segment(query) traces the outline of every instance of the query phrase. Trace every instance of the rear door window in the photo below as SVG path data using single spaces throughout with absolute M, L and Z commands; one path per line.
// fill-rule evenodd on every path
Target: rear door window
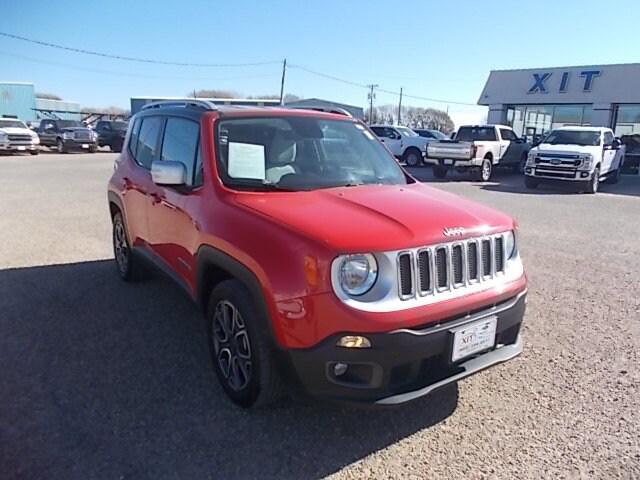
M 139 133 L 135 155 L 135 159 L 138 164 L 143 167 L 150 170 L 152 161 L 156 159 L 160 133 L 161 131 L 163 118 L 159 117 L 143 117 Z
M 503 140 L 515 141 L 518 140 L 518 139 L 514 132 L 508 129 L 500 129 L 500 133 Z

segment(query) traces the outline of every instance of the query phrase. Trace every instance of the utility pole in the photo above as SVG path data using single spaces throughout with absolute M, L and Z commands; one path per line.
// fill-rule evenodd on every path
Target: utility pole
M 283 61 L 282 74 L 281 80 L 280 99 L 280 105 L 284 105 L 284 87 L 285 83 L 286 67 L 286 62 L 287 64 L 286 57 Z
M 403 89 L 401 86 L 400 91 L 399 102 L 398 107 L 397 120 L 397 124 L 400 125 L 401 123 L 401 111 L 402 101 Z
M 378 87 L 380 85 L 376 84 L 370 84 L 368 86 L 370 90 L 368 97 L 370 105 L 369 120 L 369 124 L 373 124 L 373 102 L 375 98 L 375 96 L 374 89 Z

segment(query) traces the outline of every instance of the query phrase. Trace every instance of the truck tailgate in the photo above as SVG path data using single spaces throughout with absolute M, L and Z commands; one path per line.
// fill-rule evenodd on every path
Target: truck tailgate
M 453 141 L 449 142 L 432 142 L 427 145 L 427 150 L 426 154 L 428 158 L 441 159 L 449 159 L 468 160 L 474 157 L 474 144 L 467 142 L 457 142 Z

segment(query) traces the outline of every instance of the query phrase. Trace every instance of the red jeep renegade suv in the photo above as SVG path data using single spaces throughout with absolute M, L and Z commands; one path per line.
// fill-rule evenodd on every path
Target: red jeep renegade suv
M 236 403 L 246 407 L 276 400 L 287 380 L 294 380 L 312 395 L 360 403 L 399 404 L 426 395 L 433 390 L 518 355 L 522 349 L 520 331 L 525 307 L 526 279 L 515 240 L 515 223 L 510 217 L 486 207 L 419 183 L 405 172 L 365 124 L 339 113 L 272 108 L 225 107 L 194 100 L 149 104 L 133 117 L 108 190 L 117 271 L 124 280 L 134 279 L 142 261 L 150 261 L 177 281 L 205 311 L 213 367 L 226 393 Z

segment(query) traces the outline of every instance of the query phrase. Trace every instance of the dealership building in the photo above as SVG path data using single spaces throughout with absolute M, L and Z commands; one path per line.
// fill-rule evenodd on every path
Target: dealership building
M 586 125 L 611 127 L 619 137 L 640 133 L 640 64 L 618 64 L 610 65 L 583 66 L 491 71 L 478 103 L 489 107 L 488 124 L 507 124 L 513 127 L 517 134 L 530 138 L 544 133 L 556 127 L 568 125 Z
M 4 117 L 17 118 L 26 122 L 39 120 L 45 118 L 53 118 L 73 120 L 81 120 L 81 115 L 80 104 L 76 102 L 72 102 L 38 97 L 33 83 L 23 82 L 0 82 L 0 117 Z

